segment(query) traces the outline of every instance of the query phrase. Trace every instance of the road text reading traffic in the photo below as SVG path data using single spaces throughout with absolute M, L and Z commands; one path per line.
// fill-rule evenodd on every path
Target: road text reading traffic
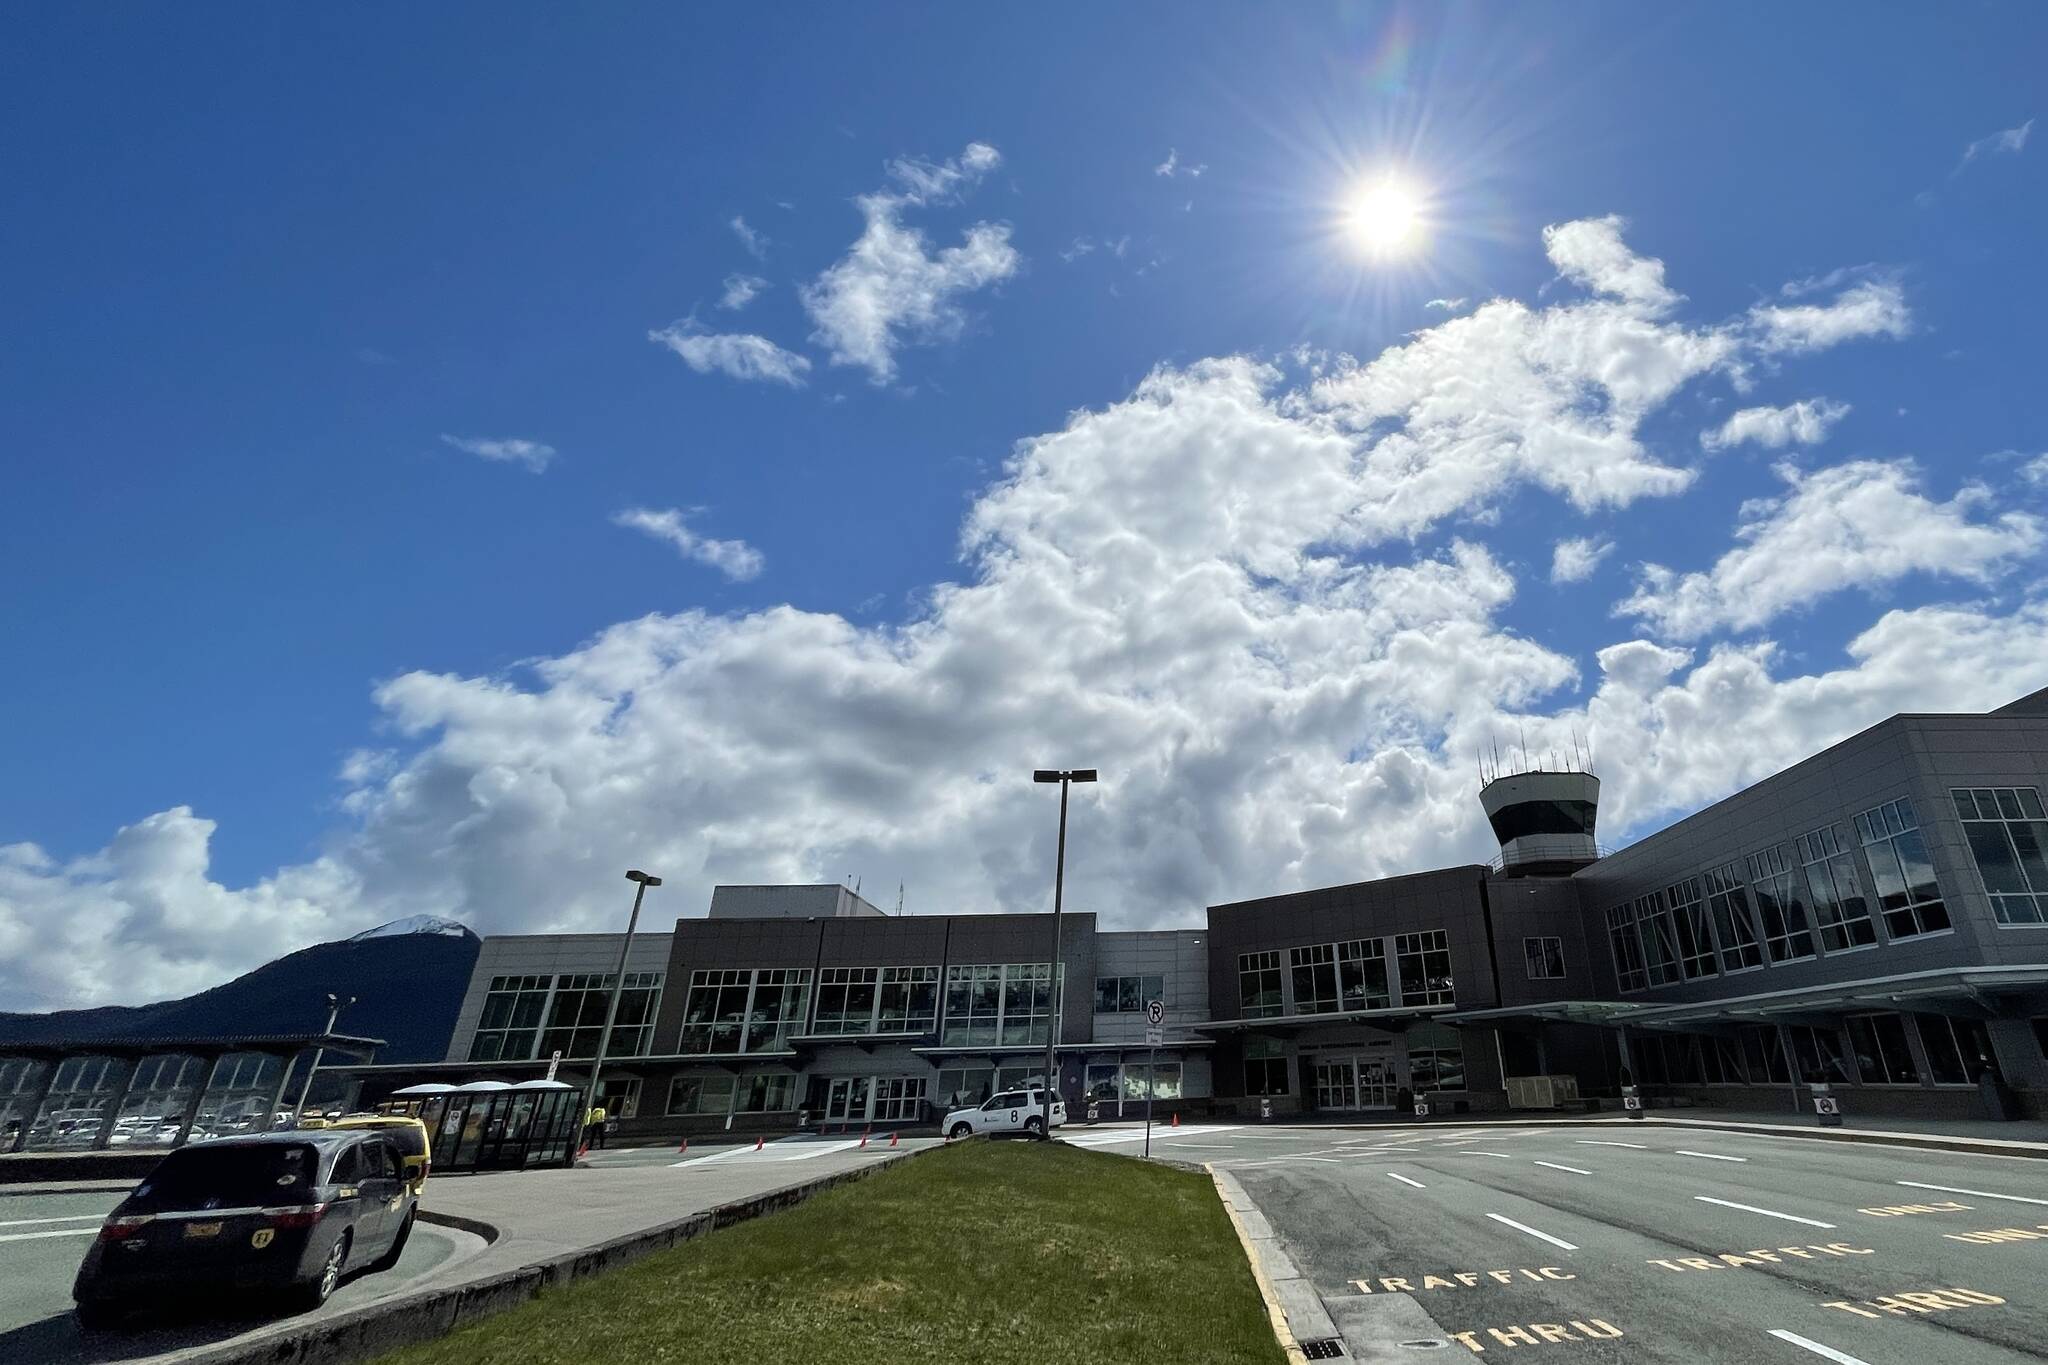
M 1676 1272 L 1692 1270 L 1716 1270 L 1766 1264 L 1783 1264 L 1786 1257 L 1811 1260 L 1824 1256 L 1858 1256 L 1874 1254 L 1874 1249 L 1858 1248 L 1846 1243 L 1830 1243 L 1753 1250 L 1745 1253 L 1720 1253 L 1711 1257 L 1651 1258 L 1648 1263 Z
M 1352 1281 L 1362 1294 L 1372 1294 L 1376 1283 L 1381 1292 L 1419 1292 L 1480 1286 L 1482 1278 L 1504 1285 L 1514 1284 L 1516 1275 L 1530 1282 L 1567 1281 L 1577 1278 L 1573 1273 L 1563 1271 L 1560 1267 L 1549 1266 L 1531 1269 L 1493 1270 L 1482 1272 L 1449 1272 L 1445 1275 L 1426 1274 L 1419 1277 L 1419 1282 L 1411 1282 L 1411 1278 L 1395 1277 L 1382 1277 L 1376 1280 L 1356 1279 Z

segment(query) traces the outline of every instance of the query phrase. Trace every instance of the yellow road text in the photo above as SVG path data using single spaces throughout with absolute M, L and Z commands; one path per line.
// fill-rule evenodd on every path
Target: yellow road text
M 1624 1336 L 1622 1329 L 1603 1320 L 1572 1320 L 1567 1323 L 1543 1323 L 1453 1332 L 1448 1334 L 1475 1353 L 1486 1353 L 1488 1339 L 1496 1347 L 1514 1347 L 1616 1339 Z
M 1378 1292 L 1417 1292 L 1480 1287 L 1493 1283 L 1508 1285 L 1517 1283 L 1517 1277 L 1524 1281 L 1540 1283 L 1574 1280 L 1577 1276 L 1554 1266 L 1478 1272 L 1447 1272 L 1443 1275 L 1427 1274 L 1417 1277 L 1381 1277 L 1375 1280 L 1355 1279 L 1351 1282 L 1363 1294 Z
M 1867 1318 L 1878 1318 L 1886 1314 L 1897 1316 L 1934 1313 L 1972 1307 L 2002 1305 L 2007 1301 L 1998 1296 L 1971 1290 L 1958 1288 L 1913 1292 L 1904 1291 L 1870 1300 L 1856 1301 L 1832 1301 L 1821 1305 Z
M 1766 1264 L 1783 1264 L 1790 1260 L 1815 1260 L 1824 1257 L 1862 1256 L 1874 1254 L 1874 1249 L 1857 1248 L 1847 1242 L 1759 1249 L 1741 1253 L 1721 1253 L 1711 1256 L 1649 1259 L 1647 1263 L 1675 1272 L 1737 1268 Z

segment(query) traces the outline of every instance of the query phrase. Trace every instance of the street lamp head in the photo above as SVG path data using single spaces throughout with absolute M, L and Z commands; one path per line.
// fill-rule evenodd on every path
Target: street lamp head
M 1039 783 L 1055 783 L 1063 781 L 1091 783 L 1097 781 L 1097 771 L 1092 769 L 1081 769 L 1069 771 L 1049 770 L 1034 770 L 1033 781 Z
M 1069 776 L 1072 782 L 1081 783 L 1093 783 L 1097 781 L 1097 771 L 1093 769 L 1072 770 Z
M 625 873 L 626 878 L 649 887 L 657 887 L 662 885 L 662 878 L 637 870 L 630 870 Z
M 1033 776 L 1034 783 L 1055 783 L 1061 780 L 1061 774 L 1055 770 L 1035 770 Z

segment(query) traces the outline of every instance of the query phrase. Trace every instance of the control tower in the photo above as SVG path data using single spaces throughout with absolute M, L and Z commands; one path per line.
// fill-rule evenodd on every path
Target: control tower
M 1585 771 L 1527 771 L 1495 777 L 1481 788 L 1480 800 L 1502 851 L 1501 866 L 1503 876 L 1567 875 L 1599 858 L 1596 836 L 1596 822 L 1600 785 L 1598 778 Z

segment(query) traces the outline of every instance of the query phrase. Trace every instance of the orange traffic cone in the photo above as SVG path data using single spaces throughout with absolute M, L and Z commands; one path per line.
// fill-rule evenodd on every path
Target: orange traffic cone
M 688 1141 L 685 1137 L 678 1151 L 678 1155 L 687 1155 L 688 1149 Z
M 1178 1113 L 1176 1111 L 1171 1118 L 1170 1126 L 1177 1129 L 1180 1125 Z
M 897 1147 L 899 1134 L 892 1131 L 890 1137 L 889 1146 L 893 1148 Z
M 858 1147 L 864 1148 L 867 1144 L 870 1130 L 864 1129 L 863 1133 L 859 1141 Z
M 576 1156 L 577 1161 L 583 1160 L 587 1155 L 589 1149 L 587 1144 L 578 1149 Z
M 765 1141 L 765 1135 L 757 1135 L 756 1151 L 760 1151 L 764 1149 Z

